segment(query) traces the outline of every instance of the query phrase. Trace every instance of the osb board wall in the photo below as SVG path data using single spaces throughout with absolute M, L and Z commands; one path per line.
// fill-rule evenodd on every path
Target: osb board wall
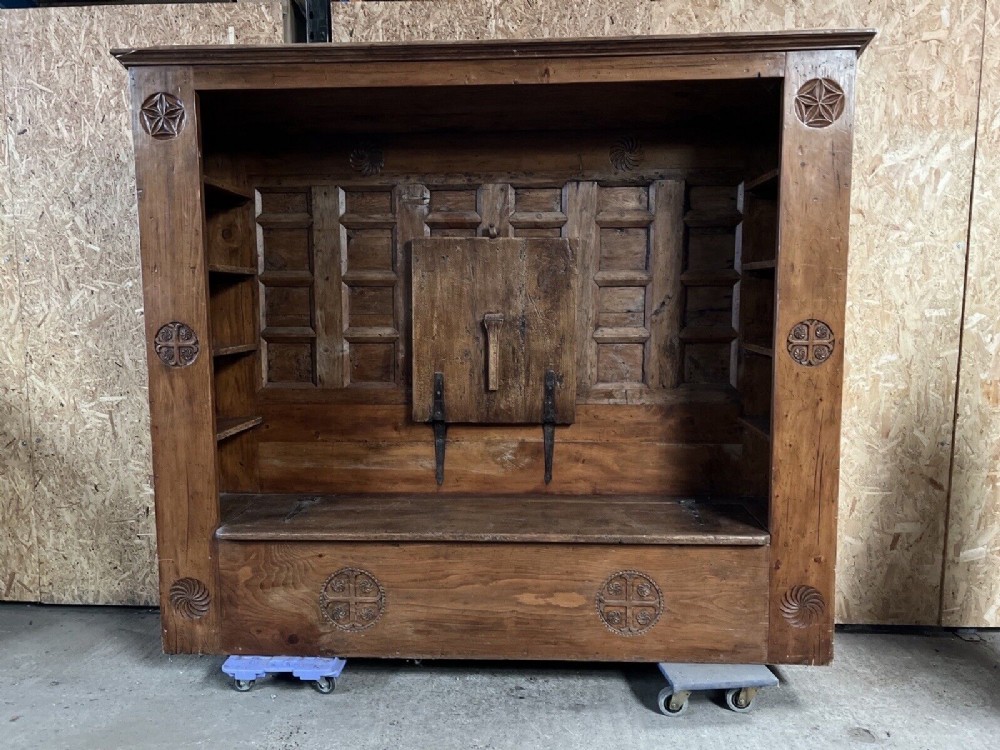
M 974 138 L 979 59 L 983 28 L 983 1 L 944 0 L 919 6 L 901 1 L 864 2 L 857 0 L 789 4 L 744 2 L 721 4 L 702 0 L 607 0 L 567 4 L 553 0 L 480 0 L 472 3 L 424 2 L 334 4 L 334 28 L 338 40 L 499 37 L 769 30 L 823 27 L 875 27 L 880 34 L 861 60 L 859 71 L 848 314 L 845 411 L 842 441 L 841 520 L 838 559 L 837 619 L 854 623 L 937 624 L 939 617 L 942 562 Z
M 0 62 L 4 139 L 0 147 L 0 298 L 4 319 L 0 341 L 0 527 L 0 598 L 67 603 L 154 603 L 157 597 L 148 418 L 134 175 L 126 72 L 107 53 L 113 47 L 180 43 L 281 42 L 281 5 L 276 1 L 264 3 L 80 8 L 0 12 Z
M 13 227 L 11 212 L 12 186 L 7 177 L 10 161 L 10 149 L 8 142 L 11 136 L 5 101 L 0 97 L 0 305 L 2 340 L 0 347 L 0 470 L 0 561 L 0 597 L 11 599 L 32 598 L 37 590 L 37 559 L 34 553 L 35 529 L 30 500 L 31 480 L 25 368 L 25 348 L 20 316 L 20 283 L 18 268 L 20 260 L 13 246 Z M 5 90 L 2 69 L 0 69 L 0 91 Z
M 993 2 L 988 6 L 983 60 L 976 161 L 959 384 L 953 473 L 942 602 L 942 624 L 953 626 L 994 627 L 1000 625 L 1000 355 L 1000 317 L 998 313 L 998 290 L 1000 286 L 1000 222 L 997 218 L 1000 196 L 1000 3 Z

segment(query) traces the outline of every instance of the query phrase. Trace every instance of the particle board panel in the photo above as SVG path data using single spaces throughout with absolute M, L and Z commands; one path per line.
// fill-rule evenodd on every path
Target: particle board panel
M 852 199 L 851 246 L 847 299 L 837 595 L 837 620 L 851 623 L 937 624 L 955 391 L 980 50 L 983 36 L 983 3 L 966 0 L 947 0 L 939 5 L 914 7 L 899 0 L 853 1 L 783 5 L 633 0 L 576 3 L 571 9 L 556 0 L 494 0 L 458 17 L 450 15 L 451 2 L 334 3 L 334 26 L 341 39 L 379 40 L 588 35 L 619 33 L 685 33 L 829 27 L 872 27 L 880 30 L 859 66 Z M 988 471 L 984 457 L 976 457 L 979 472 Z
M 1000 150 L 1000 4 L 988 4 L 977 146 L 977 150 L 959 380 L 953 473 L 951 486 L 942 596 L 942 625 L 960 627 L 1000 627 L 1000 318 L 997 314 L 997 290 L 1000 284 Z
M 768 547 L 584 545 L 564 544 L 277 543 L 221 541 L 219 545 L 224 618 L 221 648 L 227 653 L 335 654 L 347 657 L 362 656 L 557 659 L 624 661 L 738 661 L 762 663 L 768 623 L 765 613 Z M 630 605 L 617 610 L 608 601 L 616 594 Z
M 9 164 L 7 219 L 21 269 L 20 305 L 4 306 L 10 320 L 23 319 L 24 341 L 5 334 L 0 345 L 0 362 L 26 361 L 28 373 L 19 377 L 29 403 L 32 474 L 19 495 L 3 492 L 3 526 L 14 530 L 15 548 L 25 548 L 32 535 L 39 560 L 38 584 L 28 588 L 0 586 L 0 598 L 41 600 L 45 602 L 148 605 L 157 601 L 150 445 L 134 176 L 126 75 L 107 49 L 127 45 L 281 41 L 281 14 L 278 2 L 185 6 L 135 6 L 17 10 L 0 12 L 0 67 L 3 71 L 3 103 L 11 130 Z M 21 457 L 4 454 L 1 483 L 24 471 Z M 6 556 L 8 547 L 0 551 L 0 572 L 23 564 Z M 35 577 L 31 561 L 23 562 L 24 574 Z
M 2 95 L 4 75 L 0 66 L 0 308 L 3 312 L 3 336 L 0 342 L 0 444 L 3 452 L 0 467 L 0 526 L 5 531 L 0 537 L 0 599 L 33 600 L 38 598 L 38 561 L 34 508 L 31 502 L 30 436 L 26 382 L 25 335 L 20 303 L 22 294 L 20 266 L 23 255 L 15 244 L 14 227 L 18 219 L 12 205 L 14 184 L 10 176 L 11 145 L 15 136 L 9 130 L 7 103 Z

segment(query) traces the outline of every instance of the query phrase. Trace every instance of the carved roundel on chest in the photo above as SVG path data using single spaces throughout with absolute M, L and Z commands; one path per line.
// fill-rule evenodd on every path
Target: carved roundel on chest
M 157 331 L 154 341 L 154 348 L 157 355 L 164 364 L 170 367 L 185 367 L 190 365 L 196 360 L 200 350 L 199 340 L 193 329 L 183 323 L 174 321 L 164 325 Z
M 845 94 L 840 85 L 831 79 L 827 78 L 816 78 L 808 81 L 801 86 L 795 98 L 795 110 L 798 117 L 806 126 L 814 128 L 822 128 L 831 125 L 843 114 L 845 106 Z
M 805 366 L 814 366 L 822 364 L 832 356 L 835 344 L 835 337 L 829 326 L 822 321 L 814 319 L 807 319 L 793 326 L 787 338 L 787 349 L 791 357 L 799 364 Z
M 385 601 L 384 591 L 379 581 L 372 573 L 359 568 L 342 568 L 331 575 L 325 582 L 319 597 L 320 608 L 325 618 L 339 630 L 354 632 L 364 630 L 373 626 L 379 619 L 384 611 Z
M 140 121 L 145 132 L 155 139 L 162 140 L 176 138 L 183 128 L 185 118 L 185 109 L 182 101 L 177 97 L 171 94 L 163 92 L 157 92 L 146 98 L 142 105 L 140 112 Z
M 601 587 L 597 595 L 596 602 L 598 614 L 608 629 L 619 635 L 626 636 L 640 635 L 650 630 L 657 622 L 662 614 L 663 606 L 662 592 L 654 581 L 646 574 L 633 570 L 626 570 L 613 573 Z
M 211 595 L 207 587 L 203 582 L 195 578 L 187 577 L 179 579 L 172 584 L 168 596 L 171 605 L 180 616 L 186 619 L 200 619 L 209 613 L 211 602 Z

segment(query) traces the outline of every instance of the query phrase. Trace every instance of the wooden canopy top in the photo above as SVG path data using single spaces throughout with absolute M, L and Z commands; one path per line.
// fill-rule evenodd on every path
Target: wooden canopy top
M 494 40 L 443 42 L 365 43 L 256 46 L 211 45 L 115 49 L 110 52 L 126 67 L 177 65 L 217 66 L 228 65 L 274 65 L 406 61 L 411 62 L 551 58 L 612 57 L 673 54 L 680 55 L 700 55 L 799 51 L 804 50 L 854 50 L 859 56 L 877 32 L 871 29 L 839 30 L 820 29 L 776 32 L 520 40 Z

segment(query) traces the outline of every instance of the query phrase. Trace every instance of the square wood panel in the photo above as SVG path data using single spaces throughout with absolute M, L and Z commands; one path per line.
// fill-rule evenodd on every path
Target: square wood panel
M 566 239 L 448 239 L 419 239 L 412 242 L 413 419 L 428 422 L 432 415 L 434 373 L 444 373 L 445 420 L 449 422 L 488 423 L 542 423 L 544 380 L 547 369 L 556 372 L 556 422 L 565 424 L 574 421 L 576 393 L 575 354 L 577 275 L 573 253 Z M 504 316 L 494 340 L 497 360 L 496 390 L 488 390 L 487 363 L 490 347 L 483 318 L 490 313 Z

